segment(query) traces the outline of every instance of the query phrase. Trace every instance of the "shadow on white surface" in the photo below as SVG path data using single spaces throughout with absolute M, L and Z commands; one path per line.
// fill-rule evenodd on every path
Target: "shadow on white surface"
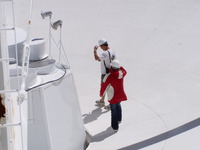
M 200 125 L 200 118 L 198 118 L 194 120 L 178 127 L 174 129 L 170 130 L 166 132 L 153 137 L 140 142 L 134 144 L 120 149 L 118 150 L 137 150 L 157 143 L 168 139 L 183 133 L 196 127 Z
M 118 132 L 114 132 L 112 128 L 110 127 L 109 126 L 106 130 L 97 134 L 92 137 L 91 143 L 94 142 L 98 142 L 102 141 L 107 138 L 111 136 L 116 133 Z
M 110 110 L 102 111 L 102 107 L 98 107 L 91 112 L 91 113 L 81 115 L 84 117 L 83 120 L 84 124 L 90 123 L 91 122 L 97 120 L 99 116 L 103 114 L 108 112 Z

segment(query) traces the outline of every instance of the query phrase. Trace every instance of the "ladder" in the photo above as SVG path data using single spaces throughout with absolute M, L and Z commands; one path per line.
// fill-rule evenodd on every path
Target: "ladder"
M 3 26 L 4 27 L 0 27 L 0 31 L 6 31 L 10 30 L 14 31 L 15 47 L 15 54 L 16 58 L 1 58 L 0 61 L 1 62 L 5 62 L 7 63 L 11 61 L 16 61 L 17 66 L 18 68 L 18 57 L 17 52 L 18 54 L 17 46 L 16 31 L 15 21 L 14 12 L 14 5 L 13 0 L 0 0 L 0 3 L 5 2 L 3 3 L 8 2 L 10 2 L 11 3 L 12 17 L 13 26 L 11 27 L 6 27 L 5 23 Z M 1 94 L 13 92 L 17 92 L 19 89 L 19 78 L 17 79 L 18 81 L 18 89 L 14 90 L 6 90 L 0 91 L 0 95 Z M 19 72 L 17 72 L 17 76 L 19 77 Z M 19 68 L 16 69 L 19 70 Z M 8 55 L 6 56 L 8 57 Z
M 2 54 L 2 58 L 0 58 L 0 63 L 2 63 L 2 70 L 5 70 L 4 78 L 8 80 L 7 81 L 6 84 L 4 81 L 4 88 L 0 90 L 0 95 L 4 95 L 4 101 L 7 112 L 6 113 L 6 122 L 0 124 L 0 131 L 2 130 L 6 131 L 7 140 L 6 145 L 3 150 L 27 150 L 27 118 L 23 119 L 22 118 L 22 114 L 26 116 L 27 116 L 27 102 L 24 103 L 19 105 L 18 106 L 17 101 L 19 98 L 19 91 L 20 87 L 19 82 L 19 75 L 17 47 L 16 30 L 15 20 L 14 13 L 14 5 L 13 0 L 0 0 L 0 7 L 2 4 L 2 8 L 5 3 L 9 3 L 9 8 L 11 4 L 12 18 L 13 27 L 8 27 L 4 24 L 5 25 L 0 26 L 0 32 L 1 32 L 5 34 L 6 31 L 11 30 L 14 32 L 15 46 L 15 50 L 16 58 L 8 58 L 8 46 L 6 44 L 5 48 L 7 46 L 7 55 Z M 9 80 L 10 76 L 9 75 L 9 61 L 13 61 L 13 60 L 16 62 L 17 66 L 17 89 L 12 90 L 10 89 Z M 16 119 L 12 117 L 14 116 L 18 118 L 16 123 Z M 1 139 L 6 137 L 2 135 Z M 16 112 L 15 116 L 13 114 L 13 112 Z M 0 149 L 2 149 L 1 146 Z M 15 128 L 18 127 L 20 128 Z M 1 132 L 0 135 L 1 137 Z

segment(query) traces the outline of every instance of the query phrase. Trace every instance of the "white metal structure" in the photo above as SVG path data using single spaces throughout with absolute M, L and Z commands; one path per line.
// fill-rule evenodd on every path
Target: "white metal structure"
M 13 58 L 9 58 L 8 51 L 8 47 L 7 36 L 6 32 L 10 31 L 13 32 L 13 36 L 15 44 L 14 45 L 14 51 L 16 55 L 17 53 L 16 40 L 16 31 L 14 21 L 14 16 L 12 17 L 13 21 L 13 27 L 7 27 L 6 24 L 4 5 L 2 3 L 5 1 L 1 1 L 0 4 L 1 24 L 0 22 L 1 31 L 0 29 L 1 35 L 1 47 L 0 51 L 1 65 L 0 69 L 1 71 L 2 77 L 0 80 L 1 86 L 2 84 L 0 95 L 1 93 L 1 103 L 5 104 L 5 111 L 6 109 L 5 119 L 1 118 L 1 124 L 0 128 L 1 140 L 0 145 L 2 150 L 16 150 L 20 149 L 24 150 L 27 145 L 27 101 L 25 102 L 21 105 L 17 105 L 17 102 L 19 98 L 20 97 L 18 92 L 19 90 L 18 85 L 16 88 L 12 89 L 10 84 L 9 67 L 9 62 L 14 60 L 18 66 L 18 57 Z M 13 5 L 12 1 L 8 1 L 12 3 L 10 6 L 11 6 L 12 14 L 14 13 L 13 10 Z M 18 74 L 17 72 L 17 77 L 15 81 L 19 86 L 18 79 Z M 18 67 L 16 68 L 18 71 Z M 25 96 L 24 99 L 26 98 Z
M 61 150 L 70 150 L 72 149 L 77 150 L 84 149 L 86 136 L 80 111 L 79 104 L 73 77 L 69 64 L 62 64 L 60 59 L 59 64 L 52 58 L 47 58 L 48 54 L 45 54 L 45 40 L 36 38 L 31 41 L 27 40 L 27 35 L 25 31 L 15 27 L 15 20 L 13 6 L 13 1 L 9 1 L 0 1 L 0 21 L 0 47 L 0 83 L 1 87 L 0 91 L 2 103 L 5 105 L 5 118 L 1 117 L 0 128 L 0 150 Z M 9 11 L 12 10 L 13 22 L 13 27 L 7 27 L 4 11 L 4 4 L 10 3 L 10 7 Z M 61 56 L 61 51 L 62 45 L 59 45 L 59 51 Z

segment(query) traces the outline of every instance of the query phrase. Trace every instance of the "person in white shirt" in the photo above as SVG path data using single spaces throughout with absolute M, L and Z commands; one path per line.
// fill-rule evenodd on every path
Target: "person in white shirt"
M 116 55 L 114 51 L 115 50 L 110 49 L 110 47 L 108 45 L 108 41 L 105 39 L 103 38 L 98 41 L 99 46 L 95 45 L 94 48 L 94 56 L 95 60 L 100 62 L 101 64 L 101 83 L 102 83 L 104 76 L 109 73 L 109 71 L 111 67 L 110 65 L 111 61 L 112 60 L 116 59 Z M 104 100 L 105 98 L 105 94 L 101 99 L 96 101 L 96 104 L 103 106 L 105 106 L 105 108 L 106 108 Z M 97 53 L 98 47 L 99 47 L 104 51 L 101 53 Z

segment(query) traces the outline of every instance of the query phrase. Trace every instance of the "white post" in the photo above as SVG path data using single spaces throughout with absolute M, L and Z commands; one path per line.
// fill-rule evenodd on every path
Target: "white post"
M 50 17 L 49 20 L 49 58 L 51 59 L 52 58 L 51 49 L 51 16 L 48 17 Z
M 60 34 L 59 47 L 59 64 L 61 64 L 61 50 L 62 46 L 61 37 L 62 30 L 61 32 L 62 26 L 61 24 L 60 26 Z

